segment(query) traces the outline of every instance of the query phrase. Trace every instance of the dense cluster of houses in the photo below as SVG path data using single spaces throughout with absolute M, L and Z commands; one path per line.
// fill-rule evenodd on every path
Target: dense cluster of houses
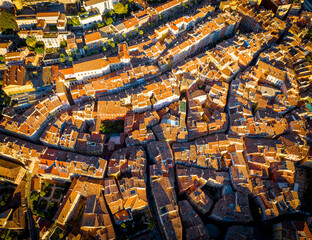
M 39 11 L 29 14 L 20 10 L 16 18 L 19 41 L 34 39 L 44 44 L 44 54 L 28 47 L 18 48 L 13 40 L 0 43 L 0 54 L 4 56 L 2 75 L 2 90 L 11 100 L 9 106 L 4 107 L 0 121 L 0 181 L 7 183 L 0 186 L 0 227 L 7 234 L 35 234 L 37 228 L 41 239 L 124 239 L 135 239 L 140 236 L 159 237 L 166 239 L 254 239 L 257 234 L 265 240 L 266 234 L 252 224 L 271 221 L 270 230 L 273 239 L 312 239 L 310 218 L 280 221 L 294 213 L 306 216 L 303 210 L 303 197 L 307 188 L 308 173 L 312 165 L 312 64 L 307 57 L 312 55 L 312 42 L 303 39 L 312 27 L 312 14 L 302 10 L 303 2 L 269 0 L 257 1 L 253 0 L 201 1 L 174 0 L 158 4 L 133 0 L 140 8 L 121 21 L 90 31 L 94 24 L 103 22 L 103 17 L 118 1 L 87 0 L 81 2 L 84 11 L 74 16 L 60 11 Z M 73 27 L 68 29 L 68 23 L 75 17 L 80 21 L 82 33 Z M 65 1 L 64 5 L 69 9 L 73 1 Z M 207 222 L 224 224 L 225 228 L 212 224 Z M 115 41 L 115 51 L 109 47 Z

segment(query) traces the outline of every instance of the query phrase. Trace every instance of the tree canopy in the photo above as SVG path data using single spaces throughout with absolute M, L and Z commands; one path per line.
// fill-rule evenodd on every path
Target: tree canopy
M 43 54 L 44 52 L 44 48 L 40 47 L 36 47 L 35 50 L 36 54 L 37 53 Z
M 28 36 L 26 39 L 26 45 L 31 48 L 34 48 L 36 45 L 36 38 L 33 36 Z
M 118 4 L 114 4 L 114 10 L 116 14 L 126 14 L 128 11 L 128 4 L 124 5 L 121 3 L 116 3 Z
M 67 43 L 64 39 L 62 42 L 61 40 L 60 46 L 61 48 L 65 48 L 67 45 Z
M 75 17 L 73 17 L 67 21 L 68 24 L 72 26 L 79 26 L 80 25 L 80 21 L 79 18 Z
M 312 42 L 312 26 L 308 31 L 305 37 L 305 39 L 311 40 Z
M 31 193 L 30 196 L 29 195 L 31 201 L 38 201 L 39 199 L 39 195 L 40 197 L 39 192 L 35 191 Z
M 44 46 L 44 42 L 43 41 L 39 41 L 36 43 L 36 47 L 40 47 L 43 48 Z
M 306 57 L 306 60 L 312 64 L 312 54 L 308 54 Z
M 106 25 L 109 25 L 113 23 L 113 19 L 110 17 L 108 18 L 106 18 Z
M 104 27 L 105 24 L 101 22 L 102 23 L 98 22 L 97 24 L 97 28 L 100 28 Z
M 37 53 L 43 54 L 45 51 L 44 46 L 44 42 L 43 41 L 39 41 L 37 42 L 36 42 L 34 51 Z
M 0 13 L 0 25 L 1 31 L 4 31 L 10 29 L 17 30 L 17 25 L 15 20 L 15 16 L 11 13 L 3 11 L 1 12 Z

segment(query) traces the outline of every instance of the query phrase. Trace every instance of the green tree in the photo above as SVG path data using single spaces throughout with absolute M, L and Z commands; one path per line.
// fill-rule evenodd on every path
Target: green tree
M 6 202 L 5 201 L 1 201 L 1 203 L 0 203 L 2 207 L 6 205 Z
M 124 5 L 121 3 L 116 3 L 118 4 L 114 4 L 114 12 L 117 14 L 126 14 L 128 11 L 128 4 Z
M 26 45 L 31 48 L 34 48 L 36 45 L 36 38 L 33 36 L 28 36 L 26 39 Z
M 33 191 L 30 195 L 29 197 L 31 201 L 38 201 L 39 200 L 39 196 L 40 196 L 38 192 L 37 191 Z
M 73 60 L 73 58 L 71 57 L 69 57 L 69 61 L 72 62 Z
M 113 49 L 116 45 L 113 41 L 110 45 Z
M 40 197 L 43 197 L 47 194 L 43 191 L 40 192 Z
M 151 230 L 153 230 L 155 226 L 155 223 L 151 217 L 149 219 L 148 228 Z
M 64 57 L 63 59 L 62 57 L 60 60 L 61 63 L 64 63 L 65 61 Z
M 5 61 L 5 57 L 2 55 L 0 55 L 0 62 L 4 62 Z
M 61 40 L 60 47 L 63 48 L 67 47 L 67 43 L 64 39 L 62 42 Z
M 61 240 L 64 236 L 64 234 L 62 233 L 61 234 L 60 232 L 59 237 Z
M 185 9 L 189 8 L 187 7 L 189 6 L 184 3 L 182 3 L 182 5 Z
M 10 29 L 17 30 L 17 25 L 15 20 L 15 16 L 11 13 L 5 11 L 1 11 L 3 12 L 0 12 L 0 28 L 2 32 L 7 30 Z
M 36 47 L 35 50 L 36 54 L 37 53 L 43 54 L 45 52 L 44 48 L 40 47 Z
M 139 33 L 141 35 L 145 34 L 144 33 L 143 30 L 140 30 Z
M 312 54 L 308 54 L 306 57 L 306 60 L 312 64 Z
M 56 202 L 52 201 L 54 202 L 50 202 L 48 208 L 49 212 L 51 210 L 54 210 L 52 209 L 56 206 Z
M 75 27 L 75 26 L 79 26 L 80 25 L 80 21 L 78 17 L 73 17 L 67 21 L 68 24 Z
M 102 23 L 98 22 L 97 24 L 97 28 L 101 28 L 104 27 L 104 23 Z
M 126 34 L 122 34 L 123 38 L 126 38 Z
M 6 195 L 5 193 L 4 200 L 7 201 L 8 201 L 11 196 L 10 192 L 9 194 L 8 192 Z
M 112 10 L 108 12 L 107 12 L 105 16 L 107 18 L 111 17 L 116 13 Z
M 88 50 L 88 46 L 84 46 L 84 50 Z
M 113 23 L 113 19 L 110 17 L 108 18 L 106 18 L 106 25 L 109 25 Z
M 107 49 L 105 48 L 107 47 L 104 47 L 102 49 L 104 53 Z
M 36 47 L 40 47 L 43 48 L 44 46 L 44 42 L 43 41 L 39 41 L 36 43 Z
M 106 128 L 104 124 L 101 124 L 100 127 L 100 132 L 104 134 L 105 132 L 106 134 Z
M 60 58 L 65 58 L 65 54 L 60 54 Z

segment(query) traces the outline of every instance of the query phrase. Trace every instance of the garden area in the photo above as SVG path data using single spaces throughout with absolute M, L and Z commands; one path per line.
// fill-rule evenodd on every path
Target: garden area
M 308 40 L 312 41 L 312 26 L 308 31 L 304 38 Z
M 44 43 L 43 41 L 37 41 L 35 37 L 33 36 L 28 36 L 26 39 L 26 44 L 29 49 L 29 50 L 34 51 L 37 53 L 43 54 L 45 52 Z
M 122 120 L 116 120 L 114 121 L 106 120 L 102 122 L 100 128 L 100 132 L 104 134 L 110 134 L 123 133 L 124 131 L 124 121 Z
M 53 195 L 53 199 L 57 199 L 56 200 L 60 199 L 60 198 L 62 194 L 62 190 L 58 189 L 55 189 Z
M 46 186 L 43 191 L 45 193 L 44 197 L 50 197 L 52 192 L 52 190 L 51 186 Z
M 0 194 L 0 210 L 5 207 L 11 198 L 14 191 L 14 189 L 10 187 L 6 187 L 8 188 L 1 189 Z
M 38 209 L 39 210 L 44 211 L 46 209 L 48 202 L 47 200 L 43 199 L 39 202 Z
M 3 207 L 7 204 L 9 200 L 12 196 L 12 193 L 6 193 L 8 194 L 3 194 L 1 197 L 1 205 L 0 203 L 1 207 Z
M 1 79 L 0 82 L 0 90 L 1 88 L 0 93 L 0 117 L 2 113 L 2 109 L 7 106 L 9 106 L 11 102 L 11 98 L 8 96 L 6 94 L 2 89 L 3 79 Z M 0 57 L 0 61 L 2 61 L 1 56 Z
M 73 17 L 67 21 L 67 24 L 71 26 L 76 27 L 81 25 L 80 21 L 78 17 Z
M 67 186 L 62 187 L 51 184 L 47 182 L 46 181 L 40 192 L 36 191 L 32 192 L 29 197 L 31 202 L 32 202 L 32 206 L 33 214 L 37 215 L 49 220 L 53 218 L 58 208 L 58 207 L 62 200 L 62 196 L 66 195 L 66 190 Z
M 11 13 L 9 12 L 4 11 L 0 12 L 0 31 L 4 34 L 10 34 L 14 31 L 12 30 L 17 30 L 18 28 L 17 24 L 15 20 L 15 16 Z
M 137 212 L 133 217 L 133 221 L 127 221 L 120 224 L 120 226 L 123 232 L 129 237 L 138 233 L 139 232 L 143 231 L 147 231 L 152 228 L 149 223 L 149 220 L 153 221 L 152 218 L 149 217 L 149 213 L 147 212 Z M 150 224 L 153 225 L 153 223 Z
M 113 10 L 106 13 L 106 24 L 108 25 L 119 20 L 124 19 L 129 16 L 130 16 L 130 13 L 139 10 L 139 8 L 138 8 L 133 0 L 128 0 L 128 3 L 123 4 L 121 2 L 114 4 L 114 8 Z
M 7 240 L 14 240 L 27 239 L 26 235 L 25 237 L 25 232 L 10 230 L 12 229 L 8 230 L 0 229 L 0 239 Z
M 303 195 L 302 206 L 301 205 L 302 210 L 306 211 L 310 213 L 312 213 L 312 193 L 311 195 L 312 189 L 312 169 L 308 169 L 307 171 L 306 169 L 306 180 L 307 188 L 305 190 Z

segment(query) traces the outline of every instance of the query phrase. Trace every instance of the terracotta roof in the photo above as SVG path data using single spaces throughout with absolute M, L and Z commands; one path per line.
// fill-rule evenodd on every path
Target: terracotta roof
M 87 44 L 92 42 L 101 40 L 102 38 L 102 37 L 99 31 L 97 31 L 92 33 L 86 34 L 84 37 L 86 45 Z
M 85 72 L 89 71 L 102 69 L 108 66 L 109 64 L 107 61 L 102 58 L 96 58 L 98 59 L 89 60 L 88 62 L 88 60 L 78 63 L 73 64 L 73 68 L 75 73 Z

